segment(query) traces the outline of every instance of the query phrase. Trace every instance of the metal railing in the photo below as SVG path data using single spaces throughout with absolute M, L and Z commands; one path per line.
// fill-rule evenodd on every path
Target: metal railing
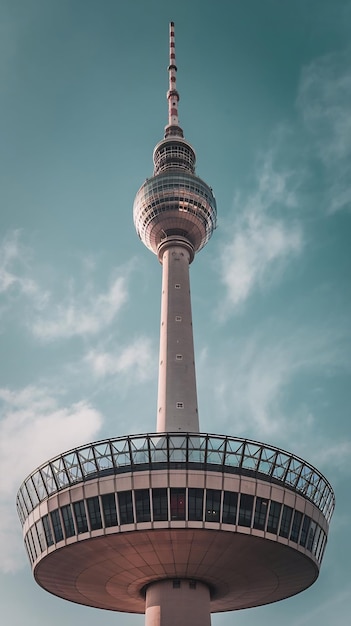
M 76 448 L 62 454 L 43 464 L 28 476 L 19 489 L 17 496 L 17 510 L 22 523 L 35 507 L 50 496 L 73 485 L 106 475 L 145 470 L 155 470 L 167 468 L 187 469 L 189 468 L 239 474 L 270 481 L 292 490 L 311 501 L 323 514 L 329 523 L 335 506 L 335 499 L 333 491 L 328 481 L 318 470 L 300 458 L 276 447 L 245 439 L 208 434 L 175 433 L 135 435 L 103 440 Z

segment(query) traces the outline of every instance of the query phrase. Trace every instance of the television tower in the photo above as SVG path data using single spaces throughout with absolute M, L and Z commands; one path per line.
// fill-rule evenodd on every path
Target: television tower
M 134 221 L 137 232 L 144 244 L 156 254 L 162 266 L 162 290 L 157 425 L 156 433 L 113 438 L 85 445 L 62 454 L 43 464 L 26 478 L 17 494 L 17 508 L 23 527 L 24 540 L 35 579 L 45 590 L 70 601 L 102 609 L 145 614 L 145 626 L 210 626 L 212 612 L 230 611 L 267 604 L 292 596 L 307 588 L 317 579 L 326 545 L 329 524 L 334 508 L 334 495 L 330 484 L 318 470 L 296 456 L 272 446 L 232 436 L 201 434 L 199 430 L 190 296 L 189 267 L 195 255 L 209 240 L 216 225 L 216 204 L 211 188 L 195 175 L 195 151 L 184 138 L 178 119 L 174 26 L 171 22 L 168 104 L 168 119 L 164 139 L 156 145 L 153 156 L 155 173 L 140 188 L 134 201 Z

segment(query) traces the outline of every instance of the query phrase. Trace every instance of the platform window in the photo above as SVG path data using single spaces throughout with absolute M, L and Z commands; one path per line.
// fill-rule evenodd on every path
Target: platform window
M 290 529 L 293 511 L 294 510 L 290 507 L 284 504 L 282 515 L 279 533 L 279 536 L 286 538 L 288 538 Z
M 88 527 L 85 508 L 84 504 L 84 500 L 80 500 L 82 501 L 74 502 L 73 505 L 74 513 L 77 526 L 77 530 L 78 534 L 80 534 L 88 531 Z
M 260 530 L 264 530 L 265 528 L 266 521 L 268 510 L 269 501 L 265 498 L 257 497 L 256 500 L 254 519 L 253 528 Z
M 41 552 L 43 552 L 46 548 L 44 532 L 42 521 L 43 520 L 39 520 L 35 525 L 39 543 L 40 544 Z
M 149 489 L 140 489 L 135 491 L 135 497 L 136 519 L 137 522 L 146 522 L 151 520 L 150 505 L 150 496 Z
M 105 527 L 112 527 L 118 525 L 115 495 L 113 492 L 108 494 L 102 494 L 101 498 L 103 513 Z
M 99 500 L 98 496 L 87 498 L 87 505 L 90 524 L 91 531 L 92 530 L 102 529 L 102 521 L 100 507 Z
M 34 546 L 36 557 L 40 555 L 41 551 L 39 543 L 38 538 L 36 531 L 35 525 L 33 525 L 30 530 L 29 532 L 30 532 Z
M 185 507 L 186 497 L 185 488 L 171 488 L 170 493 L 171 520 L 185 520 Z
M 223 506 L 222 522 L 227 524 L 231 524 L 235 525 L 236 523 L 237 511 L 238 493 L 225 491 L 224 493 Z
M 314 540 L 317 524 L 313 521 L 311 521 L 311 522 L 308 533 L 307 544 L 306 546 L 307 550 L 311 551 L 312 553 L 313 548 Z
M 252 512 L 253 508 L 253 504 L 254 496 L 247 494 L 241 494 L 240 499 L 239 516 L 238 525 L 249 527 L 251 526 Z
M 221 490 L 206 489 L 206 501 L 205 520 L 208 521 L 219 522 L 220 518 Z
M 50 546 L 54 543 L 51 529 L 48 515 L 44 515 L 42 519 L 44 530 L 45 535 L 46 543 L 48 547 Z
M 61 507 L 61 511 L 64 527 L 65 534 L 66 538 L 67 538 L 71 537 L 75 535 L 75 528 L 72 513 L 70 504 L 65 506 Z
M 320 538 L 319 545 L 316 552 L 316 557 L 320 564 L 321 560 L 322 561 L 324 550 L 326 543 L 326 536 L 323 530 L 321 532 Z
M 31 530 L 29 530 L 26 536 L 27 541 L 31 557 L 30 561 L 34 562 L 37 557 L 37 556 L 33 540 Z
M 132 491 L 126 491 L 118 493 L 118 498 L 120 518 L 120 524 L 126 524 L 133 523 L 134 521 L 133 509 L 132 496 Z
M 318 524 L 316 527 L 312 549 L 312 551 L 313 555 L 317 555 L 317 551 L 319 550 L 319 543 L 322 532 L 322 530 L 320 526 Z
M 27 534 L 24 540 L 25 545 L 28 557 L 30 562 L 33 563 L 35 559 L 32 553 L 32 550 L 29 543 L 28 536 Z
M 277 502 L 273 501 L 271 501 L 270 506 L 267 524 L 267 532 L 276 534 L 278 529 L 280 515 L 281 509 L 281 504 Z
M 152 490 L 153 521 L 164 521 L 168 519 L 168 507 L 167 488 L 156 488 Z
M 299 542 L 302 547 L 306 547 L 307 536 L 311 520 L 309 516 L 305 515 L 304 517 L 301 531 L 300 542 Z
M 298 539 L 300 531 L 303 514 L 299 511 L 295 510 L 294 514 L 293 519 L 290 536 L 290 540 L 296 543 L 298 543 Z
M 197 488 L 188 488 L 188 520 L 201 521 L 203 520 L 203 489 Z
M 55 543 L 63 540 L 64 538 L 62 529 L 61 522 L 58 509 L 56 510 L 55 510 L 50 513 L 52 524 L 55 539 Z

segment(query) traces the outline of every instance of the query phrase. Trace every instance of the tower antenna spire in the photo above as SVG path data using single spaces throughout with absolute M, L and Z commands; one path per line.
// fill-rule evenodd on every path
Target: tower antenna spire
M 168 107 L 168 124 L 165 130 L 165 136 L 174 135 L 183 136 L 182 130 L 179 126 L 178 111 L 179 94 L 176 87 L 176 75 L 177 71 L 175 51 L 175 35 L 174 22 L 170 22 L 169 27 L 169 64 L 168 68 L 169 78 L 169 88 L 167 93 Z

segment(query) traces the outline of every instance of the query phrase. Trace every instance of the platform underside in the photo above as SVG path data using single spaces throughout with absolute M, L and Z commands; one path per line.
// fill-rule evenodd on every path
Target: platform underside
M 135 613 L 145 613 L 143 589 L 150 582 L 167 578 L 186 578 L 205 582 L 211 588 L 211 612 L 229 611 L 262 605 L 277 601 L 296 594 L 310 586 L 318 577 L 318 569 L 313 560 L 294 549 L 271 540 L 238 533 L 204 529 L 161 529 L 113 534 L 80 541 L 56 550 L 41 560 L 35 568 L 34 573 L 37 582 L 48 591 L 70 601 L 103 609 Z

